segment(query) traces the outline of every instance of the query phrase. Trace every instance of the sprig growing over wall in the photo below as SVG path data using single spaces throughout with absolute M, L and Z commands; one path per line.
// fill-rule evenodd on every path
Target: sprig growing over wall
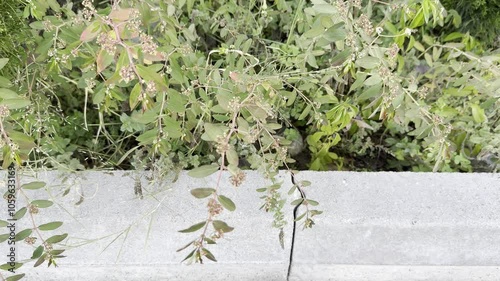
M 60 227 L 64 222 L 55 221 L 39 225 L 34 217 L 40 213 L 40 209 L 47 208 L 53 206 L 53 201 L 44 199 L 32 199 L 29 195 L 30 190 L 43 189 L 47 185 L 40 181 L 34 181 L 29 183 L 21 184 L 21 176 L 22 168 L 32 149 L 36 147 L 33 139 L 24 132 L 16 121 L 20 115 L 25 114 L 25 108 L 31 103 L 25 98 L 20 96 L 15 92 L 7 87 L 13 86 L 5 77 L 0 77 L 2 84 L 0 90 L 0 144 L 2 151 L 3 168 L 8 170 L 6 177 L 7 189 L 3 196 L 7 204 L 9 220 L 0 220 L 0 226 L 7 228 L 10 232 L 0 235 L 0 243 L 8 243 L 12 252 L 16 244 L 22 241 L 35 248 L 31 257 L 27 259 L 36 261 L 34 267 L 39 266 L 48 260 L 48 265 L 57 266 L 56 260 L 63 257 L 64 249 L 54 249 L 54 246 L 64 240 L 68 234 L 56 235 L 48 237 L 41 232 L 45 231 L 51 231 Z M 0 269 L 15 273 L 24 263 L 18 261 L 22 258 L 17 256 L 17 260 L 1 265 Z M 18 231 L 16 227 L 17 222 L 26 217 L 27 213 L 31 227 Z M 0 274 L 3 280 L 20 280 L 25 274 L 16 274 L 5 278 Z M 8 63 L 8 59 L 0 59 L 0 70 Z M 21 197 L 27 202 L 26 206 L 19 208 Z

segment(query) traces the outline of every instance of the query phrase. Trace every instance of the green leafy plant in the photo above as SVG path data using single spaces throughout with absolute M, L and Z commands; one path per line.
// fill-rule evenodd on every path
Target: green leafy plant
M 213 0 L 161 1 L 157 0 L 104 2 L 98 6 L 88 0 L 61 6 L 55 1 L 33 1 L 24 7 L 24 17 L 28 19 L 34 47 L 26 51 L 27 62 L 17 73 L 0 102 L 25 118 L 8 113 L 7 138 L 16 139 L 16 132 L 22 132 L 19 142 L 30 139 L 29 146 L 4 148 L 4 168 L 16 161 L 30 167 L 47 167 L 72 171 L 87 168 L 119 168 L 151 171 L 150 180 L 159 182 L 169 175 L 165 171 L 187 169 L 192 177 L 216 176 L 216 185 L 192 190 L 193 197 L 207 201 L 207 219 L 187 227 L 182 233 L 199 233 L 183 249 L 191 248 L 186 258 L 189 262 L 216 261 L 208 246 L 233 229 L 230 223 L 217 219 L 222 211 L 234 211 L 237 207 L 224 193 L 223 173 L 229 173 L 229 184 L 238 187 L 245 179 L 245 169 L 258 170 L 268 181 L 268 185 L 257 189 L 263 202 L 262 209 L 271 213 L 282 243 L 286 222 L 282 207 L 288 202 L 277 173 L 281 168 L 290 174 L 292 187 L 288 194 L 300 197 L 290 203 L 296 206 L 296 218 L 306 229 L 314 225 L 313 217 L 322 213 L 312 208 L 319 204 L 306 196 L 308 181 L 295 182 L 296 169 L 326 170 L 463 171 L 496 170 L 500 151 L 498 99 L 500 90 L 498 50 L 484 50 L 482 40 L 459 30 L 462 19 L 458 13 L 448 11 L 437 1 L 426 0 L 394 1 L 273 1 Z M 137 183 L 134 191 L 140 197 L 145 196 Z
M 51 236 L 43 234 L 44 231 L 51 231 L 60 227 L 64 222 L 57 221 L 41 224 L 37 224 L 35 217 L 43 208 L 47 208 L 53 206 L 53 201 L 44 199 L 32 199 L 29 193 L 33 190 L 44 188 L 46 184 L 40 181 L 36 181 L 24 184 L 20 183 L 21 178 L 19 174 L 22 166 L 28 158 L 29 153 L 35 146 L 34 140 L 21 130 L 16 130 L 16 120 L 20 119 L 19 115 L 25 114 L 24 108 L 30 104 L 29 100 L 19 96 L 16 92 L 9 89 L 12 85 L 7 78 L 0 76 L 0 145 L 2 149 L 1 157 L 4 169 L 8 169 L 7 176 L 7 190 L 3 196 L 7 203 L 10 221 L 0 220 L 0 225 L 11 232 L 0 235 L 0 243 L 5 242 L 12 246 L 21 241 L 33 246 L 34 250 L 30 259 L 36 261 L 34 267 L 39 266 L 48 260 L 48 265 L 57 266 L 56 260 L 63 257 L 64 249 L 54 249 L 54 246 L 64 240 L 68 234 L 56 235 Z M 13 273 L 25 263 L 12 261 L 0 266 L 0 268 Z M 28 216 L 32 226 L 20 231 L 16 230 L 16 222 Z M 5 278 L 0 274 L 4 280 L 19 280 L 25 274 L 16 274 Z M 0 71 L 8 62 L 8 58 L 0 58 Z M 18 208 L 21 199 L 27 202 L 25 207 Z
M 491 0 L 456 1 L 444 0 L 442 2 L 445 7 L 450 10 L 452 9 L 460 15 L 462 24 L 460 26 L 460 31 L 464 33 L 468 33 L 479 39 L 484 45 L 490 48 L 496 46 L 497 49 L 500 45 L 500 40 L 498 32 L 500 28 L 500 5 L 497 1 Z

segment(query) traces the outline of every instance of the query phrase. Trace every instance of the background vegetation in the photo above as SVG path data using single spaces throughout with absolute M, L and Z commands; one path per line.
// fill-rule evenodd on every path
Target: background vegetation
M 1 73 L 12 83 L 3 85 L 31 103 L 30 108 L 10 109 L 27 118 L 10 118 L 12 125 L 33 139 L 36 149 L 31 150 L 25 165 L 63 169 L 108 168 L 147 168 L 169 165 L 180 168 L 190 168 L 213 162 L 218 156 L 215 145 L 205 138 L 198 142 L 207 124 L 229 125 L 231 118 L 230 110 L 220 98 L 244 100 L 253 86 L 256 99 L 251 105 L 266 112 L 259 122 L 266 122 L 267 131 L 276 138 L 284 140 L 290 167 L 300 169 L 337 170 L 493 171 L 498 164 L 498 50 L 494 49 L 499 18 L 495 3 L 486 1 L 462 1 L 456 5 L 457 11 L 445 9 L 438 1 L 353 1 L 349 2 L 301 1 L 168 1 L 164 4 L 157 1 L 122 1 L 114 7 L 127 11 L 136 10 L 140 15 L 119 14 L 107 24 L 105 15 L 113 17 L 110 1 L 78 1 L 66 3 L 53 1 L 11 1 L 2 1 L 1 56 L 10 59 Z M 157 78 L 144 102 L 135 95 L 146 94 L 146 83 L 136 87 L 140 73 L 134 72 L 129 79 L 123 79 L 118 71 L 128 63 L 119 63 L 119 54 L 125 54 L 123 46 L 130 46 L 130 54 Z M 238 138 L 232 140 L 242 168 L 251 168 L 261 146 L 255 142 L 242 145 Z M 131 27 L 136 20 L 136 34 L 130 34 L 120 42 L 106 42 L 104 34 L 112 31 L 112 24 Z M 255 132 L 262 132 L 263 126 L 248 119 Z M 158 53 L 156 57 L 144 53 L 145 46 Z M 259 114 L 246 107 L 247 116 Z M 178 112 L 174 107 L 182 105 L 187 110 Z M 159 127 L 160 123 L 167 130 L 168 136 Z M 111 33 L 108 41 L 116 40 Z

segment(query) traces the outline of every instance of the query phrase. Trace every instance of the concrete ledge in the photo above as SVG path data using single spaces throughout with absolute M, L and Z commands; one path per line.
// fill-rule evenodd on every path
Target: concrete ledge
M 48 191 L 42 190 L 26 192 L 34 199 L 46 199 L 50 196 L 57 206 L 42 210 L 35 218 L 38 225 L 55 220 L 65 222 L 56 232 L 42 232 L 48 236 L 68 232 L 70 237 L 64 242 L 67 257 L 59 260 L 59 268 L 32 267 L 33 262 L 27 264 L 17 271 L 27 274 L 27 280 L 132 280 L 286 280 L 291 256 L 290 280 L 500 280 L 500 175 L 490 174 L 363 173 L 337 172 L 300 172 L 296 178 L 310 180 L 313 184 L 305 190 L 308 197 L 321 202 L 317 208 L 325 212 L 316 218 L 314 229 L 304 230 L 298 223 L 294 244 L 294 253 L 291 255 L 293 208 L 287 203 L 284 212 L 289 223 L 285 229 L 285 250 L 281 249 L 278 239 L 279 230 L 271 228 L 272 215 L 258 209 L 263 203 L 255 189 L 271 184 L 256 172 L 248 171 L 246 181 L 238 189 L 230 186 L 227 174 L 223 176 L 223 194 L 231 198 L 237 206 L 235 212 L 225 211 L 219 218 L 236 228 L 210 249 L 219 262 L 188 266 L 179 263 L 189 251 L 177 253 L 176 250 L 196 237 L 197 233 L 185 234 L 177 232 L 206 218 L 206 200 L 195 199 L 188 191 L 193 188 L 215 186 L 216 175 L 202 180 L 192 179 L 183 172 L 175 183 L 168 181 L 148 186 L 143 174 L 119 171 L 109 173 L 88 171 L 70 175 L 47 171 L 33 176 L 48 183 Z M 34 248 L 24 243 L 19 243 L 16 251 L 19 259 L 29 259 Z M 145 195 L 141 201 L 133 192 L 136 176 L 140 176 Z M 284 194 L 291 187 L 290 175 L 281 173 Z M 31 226 L 26 218 L 18 221 L 17 232 Z M 7 206 L 4 200 L 0 208 L 1 219 L 6 219 Z M 1 243 L 0 252 L 6 263 L 7 244 Z M 31 181 L 30 176 L 21 176 L 22 184 Z M 20 201 L 17 208 L 24 206 L 26 202 Z M 0 173 L 0 180 L 5 179 L 5 173 Z M 62 196 L 69 186 L 69 194 Z
M 295 281 L 300 280 L 331 280 L 354 281 L 370 281 L 374 280 L 393 281 L 404 281 L 408 280 L 429 281 L 462 281 L 485 280 L 497 280 L 500 275 L 500 267 L 488 266 L 400 266 L 378 265 L 336 265 L 330 264 L 324 265 L 320 264 L 308 265 L 294 265 L 294 272 L 290 279 Z

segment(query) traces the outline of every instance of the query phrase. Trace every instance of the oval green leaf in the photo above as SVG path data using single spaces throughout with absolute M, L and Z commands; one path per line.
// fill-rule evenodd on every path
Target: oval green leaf
M 14 266 L 13 266 L 9 263 L 7 263 L 0 265 L 0 269 L 4 270 L 8 270 L 11 269 L 15 270 L 19 268 L 23 265 L 23 263 L 15 262 Z
M 32 231 L 32 229 L 26 229 L 16 234 L 15 240 L 16 242 L 19 241 L 23 240 L 31 235 Z
M 14 99 L 6 99 L 0 102 L 0 105 L 4 105 L 8 107 L 10 109 L 18 109 L 26 107 L 30 105 L 31 103 L 29 100 L 20 98 L 16 98 Z
M 48 224 L 43 224 L 38 227 L 38 229 L 44 231 L 53 230 L 58 228 L 64 223 L 60 221 L 54 221 L 56 222 L 46 223 Z
M 208 249 L 204 248 L 202 250 L 205 254 L 206 257 L 211 260 L 215 262 L 217 262 L 217 261 L 213 255 Z
M 189 176 L 196 178 L 203 178 L 208 176 L 218 171 L 219 170 L 219 166 L 215 165 L 204 165 L 191 170 L 188 173 Z
M 9 59 L 7 58 L 0 58 L 0 70 L 8 63 Z
M 44 247 L 41 245 L 37 247 L 34 251 L 32 255 L 31 259 L 36 259 L 40 257 L 43 253 L 44 251 Z
M 205 226 L 206 222 L 207 221 L 203 221 L 203 222 L 198 223 L 189 227 L 189 228 L 181 230 L 178 232 L 184 233 L 188 233 L 196 231 L 200 229 Z
M 51 250 L 50 253 L 51 255 L 56 256 L 57 256 L 63 253 L 65 250 L 60 250 L 60 249 L 58 250 Z
M 215 189 L 211 188 L 197 188 L 190 191 L 193 196 L 197 198 L 205 198 L 211 195 L 215 192 Z
M 45 208 L 49 207 L 53 205 L 53 202 L 49 200 L 35 200 L 31 202 L 31 204 L 39 208 Z
M 32 182 L 22 185 L 21 188 L 29 190 L 39 189 L 45 187 L 47 183 L 39 181 L 34 181 L 36 182 Z
M 222 206 L 226 209 L 230 211 L 234 211 L 236 207 L 233 201 L 227 197 L 223 196 L 224 195 L 219 195 L 218 198 L 218 200 Z
M 219 220 L 214 220 L 213 223 L 212 222 L 214 228 L 218 231 L 220 230 L 225 233 L 231 232 L 234 228 L 227 225 L 228 224 L 224 222 Z
M 19 95 L 15 92 L 9 89 L 4 88 L 0 88 L 0 98 L 5 99 L 12 99 L 19 98 Z
M 307 203 L 313 206 L 316 206 L 320 204 L 318 202 L 313 200 L 307 199 L 307 201 L 306 199 Z
M 19 220 L 20 219 L 26 214 L 27 210 L 27 209 L 28 208 L 24 207 L 20 209 L 14 214 L 13 219 Z
M 37 261 L 35 262 L 34 267 L 38 267 L 39 265 L 43 264 L 44 260 L 45 262 L 45 256 L 46 258 L 47 254 L 43 254 L 43 255 L 39 257 Z
M 304 199 L 302 198 L 298 198 L 300 199 L 297 199 L 291 202 L 291 205 L 298 205 L 302 203 Z
M 23 274 L 19 274 L 11 276 L 5 279 L 7 281 L 17 281 L 22 279 L 25 275 L 25 273 L 21 273 Z
M 59 235 L 55 235 L 47 239 L 46 240 L 47 243 L 52 243 L 52 244 L 60 242 L 64 240 L 68 235 L 66 232 L 65 234 Z
M 3 234 L 1 235 L 0 236 L 0 243 L 2 243 L 8 239 L 10 235 L 11 234 Z

